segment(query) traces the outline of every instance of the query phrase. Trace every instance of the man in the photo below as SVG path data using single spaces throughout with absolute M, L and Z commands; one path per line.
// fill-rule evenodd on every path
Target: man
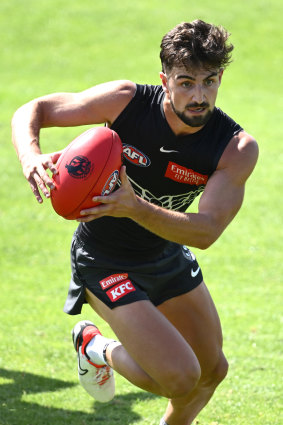
M 105 402 L 114 397 L 114 382 L 113 369 L 142 389 L 169 398 L 168 406 L 160 424 L 177 425 L 189 425 L 209 400 L 227 372 L 227 362 L 223 353 L 221 327 L 217 313 L 194 255 L 186 246 L 206 249 L 215 242 L 237 213 L 243 201 L 245 183 L 256 163 L 258 154 L 257 141 L 214 105 L 224 70 L 229 63 L 233 46 L 228 43 L 228 34 L 225 29 L 197 20 L 190 23 L 181 23 L 163 37 L 161 46 L 162 86 L 137 85 L 130 81 L 116 81 L 96 86 L 81 93 L 58 93 L 35 99 L 18 110 L 13 117 L 13 140 L 26 177 L 37 200 L 42 203 L 41 191 L 48 198 L 52 182 L 45 169 L 56 172 L 55 164 L 60 153 L 42 154 L 39 145 L 40 128 L 54 126 L 70 126 L 105 123 L 119 134 L 124 146 L 125 165 L 120 172 L 121 186 L 109 196 L 93 198 L 100 205 L 81 212 L 80 223 L 72 241 L 72 279 L 64 310 L 70 314 L 79 314 L 85 300 L 111 326 L 120 342 L 105 338 L 91 322 L 79 322 L 73 330 L 73 342 L 78 353 L 79 377 L 84 388 L 99 401 Z M 195 197 L 202 193 L 197 213 L 185 212 Z

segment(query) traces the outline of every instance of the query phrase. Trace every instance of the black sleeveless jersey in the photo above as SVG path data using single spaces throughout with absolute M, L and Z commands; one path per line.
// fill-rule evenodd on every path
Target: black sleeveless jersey
M 161 86 L 137 85 L 136 94 L 112 125 L 112 129 L 118 133 L 123 143 L 124 160 L 129 178 L 136 194 L 149 202 L 165 208 L 184 212 L 198 195 L 203 191 L 209 178 L 216 169 L 219 160 L 225 148 L 233 136 L 243 129 L 222 111 L 215 107 L 212 116 L 206 125 L 199 131 L 193 134 L 181 136 L 176 136 L 171 129 L 166 119 L 163 108 L 164 91 Z M 80 224 L 78 232 L 82 239 L 96 248 L 113 252 L 119 250 L 151 253 L 161 251 L 167 242 L 129 219 L 104 217 L 88 223 Z

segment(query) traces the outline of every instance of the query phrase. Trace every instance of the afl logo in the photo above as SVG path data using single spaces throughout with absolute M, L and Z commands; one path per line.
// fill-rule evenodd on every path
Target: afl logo
M 129 145 L 125 144 L 124 146 L 123 144 L 123 152 L 124 156 L 127 160 L 135 165 L 142 167 L 147 167 L 149 166 L 151 162 L 149 158 L 142 152 L 137 149 L 136 147 Z
M 87 177 L 93 169 L 93 165 L 92 167 L 91 162 L 87 157 L 80 155 L 79 156 L 75 156 L 70 162 L 70 163 L 65 165 L 66 170 L 67 169 L 68 173 L 71 177 L 79 179 L 83 179 L 87 178 Z
M 108 179 L 102 190 L 101 194 L 102 196 L 106 196 L 110 194 L 114 189 L 118 181 L 119 174 L 118 170 L 115 170 Z

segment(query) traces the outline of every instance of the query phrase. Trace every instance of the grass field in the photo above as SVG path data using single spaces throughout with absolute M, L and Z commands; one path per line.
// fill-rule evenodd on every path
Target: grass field
M 247 186 L 245 203 L 240 213 L 218 242 L 207 251 L 196 252 L 222 321 L 226 354 L 230 362 L 230 373 L 211 402 L 198 418 L 198 425 L 278 425 L 282 424 L 282 277 L 282 148 L 283 133 L 282 128 L 283 87 L 282 70 L 282 26 L 283 4 L 281 0 L 254 0 L 233 2 L 229 0 L 190 2 L 183 0 L 104 1 L 28 0 L 2 0 L 0 7 L 0 36 L 2 41 L 0 55 L 0 117 L 1 157 L 0 216 L 1 220 L 0 259 L 1 294 L 0 299 L 0 425 L 109 425 L 158 424 L 167 401 L 144 392 L 117 376 L 117 397 L 108 405 L 101 405 L 90 399 L 77 383 L 75 353 L 71 345 L 70 331 L 77 320 L 87 318 L 95 321 L 107 335 L 111 335 L 110 329 L 96 317 L 87 306 L 80 317 L 69 317 L 62 312 L 69 280 L 69 244 L 76 223 L 67 222 L 55 215 L 48 202 L 38 206 L 23 176 L 10 141 L 10 119 L 17 107 L 35 97 L 54 91 L 79 91 L 103 81 L 126 78 L 138 82 L 159 83 L 159 46 L 162 35 L 179 22 L 200 18 L 227 27 L 232 34 L 231 39 L 235 46 L 234 61 L 225 73 L 217 104 L 256 137 L 260 146 L 259 163 Z M 41 139 L 42 149 L 46 152 L 62 148 L 81 132 L 82 128 L 43 130 Z

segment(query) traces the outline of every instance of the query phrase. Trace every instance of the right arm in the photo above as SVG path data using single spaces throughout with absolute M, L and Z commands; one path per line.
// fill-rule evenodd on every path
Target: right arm
M 23 172 L 30 185 L 33 192 L 38 202 L 42 202 L 42 198 L 39 191 L 39 187 L 46 198 L 50 196 L 48 187 L 52 189 L 52 180 L 47 173 L 45 169 L 49 169 L 52 173 L 56 172 L 55 164 L 60 155 L 60 152 L 42 155 L 39 142 L 40 129 L 45 127 L 62 126 L 74 126 L 106 123 L 111 125 L 127 105 L 134 95 L 136 89 L 136 85 L 130 81 L 115 81 L 107 83 L 101 84 L 79 93 L 56 93 L 38 98 L 20 107 L 15 113 L 12 120 L 12 140 L 23 168 Z

